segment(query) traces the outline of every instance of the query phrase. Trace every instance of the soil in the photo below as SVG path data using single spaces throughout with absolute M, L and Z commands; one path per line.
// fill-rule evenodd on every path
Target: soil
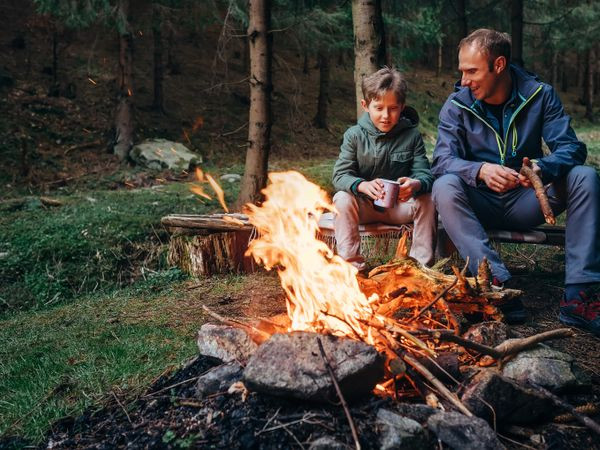
M 341 405 L 313 404 L 252 393 L 245 400 L 240 393 L 220 393 L 201 400 L 196 397 L 194 388 L 197 377 L 220 362 L 211 358 L 197 357 L 175 373 L 165 375 L 152 384 L 145 394 L 135 399 L 120 398 L 98 410 L 90 410 L 78 417 L 69 417 L 53 425 L 44 446 L 55 448 L 90 448 L 99 449 L 120 447 L 137 448 L 233 448 L 237 449 L 266 448 L 308 448 L 315 439 L 324 436 L 332 437 L 349 448 L 353 447 L 352 435 Z M 559 423 L 549 422 L 526 428 L 499 429 L 499 436 L 507 448 L 541 448 L 600 448 L 597 436 L 577 422 Z M 562 326 L 557 320 L 559 296 L 563 294 L 550 274 L 529 274 L 516 275 L 515 281 L 525 292 L 523 299 L 533 317 L 524 325 L 512 327 L 513 331 L 526 336 Z M 272 315 L 283 311 L 283 296 L 272 274 L 257 273 L 255 282 L 243 293 L 212 299 L 211 307 L 223 314 L 239 317 Z M 563 396 L 573 406 L 590 402 L 597 405 L 600 400 L 600 340 L 587 333 L 578 332 L 574 338 L 549 342 L 553 347 L 571 354 L 582 368 L 592 376 L 592 390 Z M 394 410 L 397 403 L 393 400 L 371 396 L 351 405 L 351 411 L 363 448 L 379 448 L 379 430 L 375 422 L 377 410 L 383 407 Z M 191 296 L 200 295 L 211 284 L 207 281 L 190 287 Z M 418 398 L 412 397 L 402 401 L 423 402 Z M 11 441 L 5 440 L 0 446 L 8 446 Z M 556 408 L 557 415 L 563 412 Z

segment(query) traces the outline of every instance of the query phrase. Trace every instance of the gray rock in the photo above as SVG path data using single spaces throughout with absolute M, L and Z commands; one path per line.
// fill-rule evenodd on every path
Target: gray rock
M 486 420 L 491 423 L 492 421 L 525 424 L 545 419 L 553 411 L 552 402 L 531 389 L 526 388 L 503 376 L 493 369 L 483 369 L 473 378 L 462 392 L 461 400 L 473 414 Z
M 209 324 L 204 324 L 198 332 L 197 341 L 198 347 L 201 355 L 213 357 L 221 360 L 225 362 L 236 361 L 243 363 L 247 361 L 250 355 L 259 347 L 248 335 L 244 330 L 235 327 Z
M 322 436 L 311 442 L 310 447 L 309 445 L 309 450 L 346 450 L 350 447 L 342 443 L 329 436 Z
M 373 347 L 361 342 L 339 337 L 303 332 L 294 332 L 285 334 L 275 334 L 258 348 L 249 360 L 244 372 L 244 379 L 246 386 L 255 391 L 280 396 L 320 401 L 336 399 L 335 390 L 320 353 L 317 342 L 317 338 L 321 339 L 326 354 L 329 360 L 341 389 L 347 400 L 368 394 L 383 377 L 383 359 Z
M 191 165 L 192 166 L 202 163 L 202 157 L 192 152 L 186 147 L 183 144 L 163 139 L 148 139 L 134 146 L 129 153 L 132 160 L 141 165 L 158 170 L 166 168 L 174 170 L 189 170 Z
M 380 449 L 387 450 L 400 448 L 405 449 L 419 449 L 431 447 L 431 443 L 425 430 L 418 422 L 385 409 L 380 409 L 377 414 L 377 425 L 381 431 Z
M 447 445 L 452 449 L 461 450 L 474 450 L 503 449 L 505 448 L 498 439 L 495 433 L 485 421 L 477 417 L 468 417 L 456 412 L 439 412 L 429 418 L 427 422 L 428 427 L 437 437 L 441 441 Z
M 572 356 L 544 345 L 539 345 L 534 348 L 519 353 L 504 366 L 503 373 L 506 377 L 513 379 L 523 384 L 534 383 L 553 391 L 566 391 L 581 388 L 590 384 L 591 380 L 576 364 Z
M 495 347 L 509 338 L 509 328 L 505 323 L 496 321 L 491 321 L 489 322 L 484 322 L 476 324 L 470 327 L 463 335 L 464 338 L 486 346 Z
M 399 403 L 395 407 L 395 412 L 401 415 L 412 419 L 420 423 L 425 423 L 430 416 L 438 412 L 439 410 L 424 404 Z
M 200 398 L 219 392 L 226 392 L 231 385 L 241 379 L 243 372 L 243 367 L 238 363 L 233 361 L 228 363 L 215 367 L 200 376 L 196 384 L 196 395 Z

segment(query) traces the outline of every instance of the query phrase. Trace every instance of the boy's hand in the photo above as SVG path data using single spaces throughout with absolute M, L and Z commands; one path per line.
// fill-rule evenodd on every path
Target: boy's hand
M 518 177 L 519 179 L 519 183 L 524 187 L 528 188 L 532 187 L 532 185 L 529 179 L 525 176 L 519 173 Z M 542 177 L 542 173 L 541 169 L 536 163 L 532 162 L 531 168 L 535 174 L 539 176 L 540 178 Z
M 520 183 L 519 173 L 512 169 L 498 164 L 484 163 L 480 168 L 477 178 L 481 180 L 492 190 L 499 193 L 504 193 L 517 187 Z
M 380 179 L 376 179 L 371 181 L 362 181 L 357 187 L 357 191 L 366 195 L 373 200 L 377 200 L 383 198 L 384 190 L 384 186 Z
M 399 201 L 404 202 L 408 200 L 413 197 L 415 192 L 418 192 L 421 188 L 421 181 L 407 177 L 401 177 L 397 180 L 400 185 L 398 199 Z

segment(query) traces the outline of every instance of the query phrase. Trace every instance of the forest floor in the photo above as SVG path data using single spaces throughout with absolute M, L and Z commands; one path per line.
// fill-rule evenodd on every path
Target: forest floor
M 231 317 L 246 319 L 284 311 L 284 297 L 276 276 L 267 273 L 222 275 L 196 280 L 165 264 L 169 237 L 159 219 L 169 213 L 222 213 L 218 201 L 201 201 L 189 191 L 194 175 L 184 172 L 154 171 L 118 161 L 109 151 L 114 108 L 116 51 L 114 40 L 102 39 L 102 29 L 71 35 L 59 47 L 59 81 L 65 94 L 69 83 L 77 87 L 73 98 L 46 96 L 52 77 L 48 32 L 26 24 L 32 5 L 14 0 L 5 8 L 0 37 L 6 51 L 0 52 L 1 80 L 13 80 L 0 88 L 0 186 L 0 393 L 0 448 L 44 444 L 52 433 L 78 440 L 73 444 L 85 446 L 114 437 L 129 439 L 130 428 L 97 428 L 97 417 L 122 419 L 123 405 L 134 418 L 145 395 L 184 378 L 188 373 L 176 370 L 195 353 L 195 331 L 209 319 L 201 309 L 203 304 Z M 248 95 L 240 49 L 235 42 L 226 50 L 225 63 L 213 54 L 219 30 L 207 30 L 207 45 L 197 45 L 198 34 L 180 33 L 176 50 L 177 66 L 165 75 L 166 115 L 152 111 L 151 34 L 138 32 L 135 44 L 135 102 L 136 142 L 155 136 L 180 141 L 203 156 L 203 168 L 213 174 L 242 173 L 245 154 Z M 313 65 L 303 74 L 301 56 L 291 49 L 279 52 L 274 64 L 274 121 L 269 171 L 297 170 L 332 194 L 330 177 L 343 131 L 354 122 L 352 70 L 348 59 L 333 67 L 329 130 L 315 129 L 312 124 L 317 99 L 318 71 Z M 564 249 L 531 246 L 503 246 L 504 256 L 525 291 L 524 299 L 533 316 L 520 330 L 526 335 L 558 327 L 557 310 L 562 291 Z M 435 141 L 437 114 L 457 75 L 450 69 L 440 77 L 416 64 L 406 70 L 410 88 L 409 101 L 420 112 L 422 133 L 430 153 Z M 162 398 L 148 422 L 136 432 L 151 430 L 154 441 L 144 441 L 173 447 L 207 443 L 233 446 L 238 434 L 201 436 L 200 430 L 184 431 L 177 417 L 160 421 L 161 408 L 166 417 L 178 402 Z M 592 377 L 596 396 L 600 382 L 600 339 L 579 331 L 575 338 L 553 344 L 571 354 Z M 583 120 L 583 109 L 574 91 L 561 94 L 579 137 L 589 145 L 589 163 L 600 167 L 600 127 Z M 588 445 L 588 431 L 572 426 L 552 429 L 552 439 L 575 439 L 574 448 Z M 288 433 L 280 429 L 266 438 L 280 446 L 295 445 Z M 240 187 L 232 182 L 223 185 L 229 205 L 236 199 Z M 329 410 L 332 419 L 349 441 L 339 410 Z M 315 436 L 311 430 L 295 430 L 304 442 Z M 26 29 L 24 49 L 15 41 Z M 172 395 L 190 396 L 186 385 Z M 60 206 L 50 206 L 43 197 L 56 199 Z M 182 413 L 195 416 L 198 411 L 191 407 Z M 261 415 L 253 426 L 264 426 Z M 297 413 L 303 407 L 286 404 Z

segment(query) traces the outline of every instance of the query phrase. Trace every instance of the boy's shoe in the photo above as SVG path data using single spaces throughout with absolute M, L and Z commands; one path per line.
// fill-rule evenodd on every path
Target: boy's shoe
M 559 319 L 561 323 L 588 331 L 600 337 L 600 285 L 596 285 L 595 287 L 586 291 L 581 291 L 578 297 L 573 299 L 566 299 L 565 297 L 561 300 L 560 307 Z
M 506 323 L 512 325 L 525 323 L 529 317 L 529 313 L 525 308 L 521 299 L 519 298 L 515 298 L 504 303 L 497 305 L 498 309 L 502 312 Z M 497 278 L 494 277 L 491 287 L 493 291 L 500 291 L 505 288 L 505 284 L 500 282 Z

